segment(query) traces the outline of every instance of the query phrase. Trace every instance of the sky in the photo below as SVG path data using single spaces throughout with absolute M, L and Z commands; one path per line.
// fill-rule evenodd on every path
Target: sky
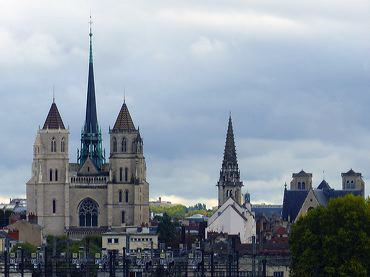
M 370 184 L 370 92 L 370 1 L 314 0 L 256 0 L 120 1 L 114 0 L 100 1 L 0 0 L 0 122 L 1 126 L 0 147 L 0 200 L 17 197 L 25 197 L 25 184 L 31 176 L 32 148 L 38 128 L 43 125 L 52 101 L 54 88 L 56 102 L 64 122 L 70 131 L 70 162 L 75 162 L 85 110 L 87 85 L 89 16 L 91 11 L 93 23 L 93 47 L 95 83 L 99 123 L 103 133 L 103 146 L 109 150 L 108 130 L 114 123 L 123 101 L 125 91 L 126 101 L 136 126 L 140 126 L 147 165 L 147 179 L 150 184 L 150 199 L 159 198 L 189 205 L 201 202 L 214 207 L 217 203 L 217 183 L 222 160 L 229 114 L 231 112 L 241 178 L 244 182 L 243 192 L 250 192 L 252 203 L 282 203 L 284 183 L 290 184 L 292 173 L 302 170 L 313 173 L 313 185 L 317 186 L 324 177 L 333 188 L 341 188 L 341 173 L 352 169 L 362 173 L 366 183 Z

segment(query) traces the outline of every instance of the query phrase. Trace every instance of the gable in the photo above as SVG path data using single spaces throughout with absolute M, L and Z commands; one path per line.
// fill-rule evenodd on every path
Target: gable
M 314 192 L 314 190 L 310 189 L 297 215 L 294 221 L 296 221 L 299 217 L 303 216 L 307 213 L 309 209 L 314 208 L 320 205 L 320 203 L 316 196 L 316 195 Z
M 99 172 L 90 158 L 88 157 L 85 162 L 79 170 L 78 173 L 80 175 L 94 175 L 99 173 Z

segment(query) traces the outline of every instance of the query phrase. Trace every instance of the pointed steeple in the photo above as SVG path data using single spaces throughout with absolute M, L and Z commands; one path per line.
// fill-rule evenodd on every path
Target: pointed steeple
M 51 106 L 43 127 L 43 129 L 65 129 L 65 127 L 64 125 L 61 117 L 56 104 L 55 103 L 53 98 L 53 102 Z
M 112 131 L 116 132 L 121 131 L 135 131 L 136 129 L 132 120 L 130 113 L 126 104 L 125 101 L 124 102 L 118 115 Z
M 230 164 L 236 164 L 237 167 L 237 161 L 236 150 L 235 146 L 233 129 L 231 115 L 229 117 L 227 133 L 225 147 L 224 152 L 223 165 Z
M 240 180 L 240 174 L 237 161 L 236 149 L 234 140 L 234 136 L 232 123 L 231 114 L 229 117 L 228 126 L 225 145 L 224 154 L 221 171 L 220 172 L 220 177 L 218 185 L 237 186 L 242 186 L 242 182 Z
M 88 82 L 87 93 L 86 114 L 84 126 L 81 135 L 81 150 L 78 159 L 79 164 L 82 166 L 88 158 L 92 161 L 98 170 L 100 170 L 105 161 L 104 152 L 102 148 L 102 140 L 101 131 L 98 124 L 97 115 L 95 92 L 94 79 L 93 67 L 92 46 L 92 33 L 91 26 L 92 22 L 90 17 L 90 30 L 89 35 L 90 39 L 89 41 L 90 45 L 89 54 L 89 65 Z
M 92 43 L 92 36 L 93 36 L 91 28 L 91 16 L 90 18 L 90 31 L 89 35 L 90 39 L 89 62 L 88 82 L 87 93 L 86 115 L 85 120 L 84 131 L 90 133 L 96 133 L 99 131 L 98 128 L 97 116 L 96 103 L 95 93 L 94 76 L 93 66 Z

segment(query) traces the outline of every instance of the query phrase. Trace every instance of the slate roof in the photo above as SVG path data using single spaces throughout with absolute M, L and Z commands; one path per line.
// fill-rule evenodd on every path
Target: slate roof
M 324 180 L 319 184 L 320 185 L 316 188 L 321 190 L 326 189 L 331 189 L 331 188 L 328 183 Z
M 340 174 L 342 175 L 340 176 L 361 176 L 361 173 L 357 173 L 352 169 L 351 168 L 348 172 Z
M 295 218 L 296 218 L 309 191 L 307 190 L 289 190 L 285 189 L 284 192 L 283 204 L 282 215 L 283 220 L 291 222 L 294 222 Z
M 51 106 L 48 114 L 44 124 L 43 129 L 65 129 L 63 122 L 55 102 L 53 102 Z
M 302 177 L 311 176 L 312 178 L 312 173 L 306 173 L 303 169 L 298 173 L 294 173 L 293 172 L 292 177 Z
M 124 102 L 119 113 L 117 117 L 116 121 L 112 130 L 115 131 L 134 131 L 136 130 L 130 114 L 127 106 Z

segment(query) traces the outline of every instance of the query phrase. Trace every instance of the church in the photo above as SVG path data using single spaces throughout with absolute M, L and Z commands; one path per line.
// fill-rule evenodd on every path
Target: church
M 42 129 L 38 129 L 33 148 L 32 176 L 26 185 L 27 201 L 27 215 L 29 221 L 38 224 L 42 227 L 44 235 L 66 235 L 78 237 L 95 234 L 100 234 L 118 227 L 127 226 L 143 226 L 149 223 L 149 184 L 146 179 L 146 165 L 143 150 L 143 141 L 139 129 L 135 127 L 126 103 L 122 105 L 112 129 L 109 129 L 110 141 L 109 157 L 106 158 L 102 145 L 102 137 L 101 128 L 98 123 L 94 79 L 92 47 L 92 33 L 90 28 L 90 44 L 88 74 L 87 96 L 85 121 L 81 133 L 81 146 L 78 152 L 78 157 L 75 163 L 69 161 L 69 130 L 65 126 L 54 99 Z

